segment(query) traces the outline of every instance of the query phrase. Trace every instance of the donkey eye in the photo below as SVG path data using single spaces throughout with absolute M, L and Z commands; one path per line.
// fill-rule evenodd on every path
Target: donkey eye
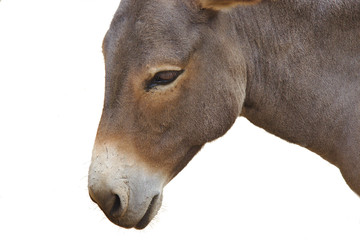
M 183 72 L 184 70 L 177 71 L 173 70 L 175 71 L 163 71 L 156 73 L 152 79 L 148 82 L 146 86 L 146 90 L 148 91 L 153 88 L 160 85 L 166 85 L 171 83 L 177 79 Z

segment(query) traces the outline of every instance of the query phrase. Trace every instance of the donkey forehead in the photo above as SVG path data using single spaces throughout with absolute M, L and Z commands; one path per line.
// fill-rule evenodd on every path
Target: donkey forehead
M 189 7 L 189 4 L 181 0 L 167 1 L 169 0 L 146 0 L 142 1 L 126 0 L 122 0 L 118 10 L 115 15 L 112 24 L 105 38 L 103 47 L 105 54 L 110 52 L 111 57 L 119 58 L 116 62 L 132 66 L 157 62 L 182 62 L 186 60 L 199 39 L 198 30 L 198 26 L 196 18 L 200 18 L 196 9 Z
M 118 22 L 125 20 L 132 20 L 136 22 L 141 22 L 143 21 L 152 24 L 169 25 L 174 27 L 173 23 L 174 24 L 179 25 L 178 23 L 184 23 L 184 20 L 189 20 L 193 21 L 193 18 L 198 18 L 197 16 L 201 9 L 197 7 L 198 5 L 194 4 L 193 0 L 144 0 L 140 1 L 136 0 L 122 0 L 118 9 L 114 17 L 113 21 Z

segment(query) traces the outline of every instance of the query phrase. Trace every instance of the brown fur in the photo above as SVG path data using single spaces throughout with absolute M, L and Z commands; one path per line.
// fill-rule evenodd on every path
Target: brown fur
M 225 8 L 228 8 L 233 7 L 237 5 L 252 5 L 261 2 L 261 0 L 199 0 L 201 5 L 201 7 L 208 9 L 221 10 Z
M 360 193 L 360 2 L 355 0 L 323 1 L 286 0 L 266 1 L 253 6 L 241 6 L 222 12 L 222 7 L 252 3 L 260 1 L 191 0 L 155 0 L 147 1 L 123 0 L 106 35 L 103 46 L 106 66 L 106 88 L 104 109 L 98 131 L 97 142 L 105 142 L 110 138 L 123 146 L 131 146 L 139 157 L 138 161 L 145 163 L 151 170 L 166 173 L 168 182 L 184 167 L 204 144 L 224 135 L 240 114 L 255 124 L 282 138 L 310 149 L 338 167 L 349 185 L 356 193 Z M 151 76 L 148 69 L 164 65 L 176 65 L 186 71 L 167 88 L 159 87 L 145 92 L 145 83 Z M 199 2 L 205 9 L 197 8 Z

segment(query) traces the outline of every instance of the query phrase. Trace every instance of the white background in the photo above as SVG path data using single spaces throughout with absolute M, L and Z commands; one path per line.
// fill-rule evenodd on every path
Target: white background
M 143 231 L 122 229 L 109 222 L 87 195 L 87 173 L 97 126 L 102 109 L 104 82 L 104 68 L 101 50 L 102 40 L 120 0 L 1 0 L 0 5 L 0 186 L 0 239 L 193 239 L 284 239 L 337 239 L 360 240 L 360 199 L 348 188 L 337 169 L 307 150 L 285 142 L 254 126 L 244 119 L 239 119 L 232 129 L 221 139 L 207 145 L 177 177 L 166 187 L 163 206 L 155 220 Z

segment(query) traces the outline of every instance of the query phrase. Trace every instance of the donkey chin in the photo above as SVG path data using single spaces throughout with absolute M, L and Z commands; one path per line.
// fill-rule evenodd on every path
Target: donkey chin
M 119 150 L 113 147 L 102 145 L 104 146 L 94 148 L 91 166 L 90 165 L 88 184 L 90 197 L 94 202 L 98 204 L 109 220 L 115 224 L 125 228 L 131 228 L 142 229 L 147 226 L 157 213 L 161 206 L 162 200 L 162 193 L 165 180 L 163 176 L 152 172 L 147 167 L 135 162 L 136 156 Z

